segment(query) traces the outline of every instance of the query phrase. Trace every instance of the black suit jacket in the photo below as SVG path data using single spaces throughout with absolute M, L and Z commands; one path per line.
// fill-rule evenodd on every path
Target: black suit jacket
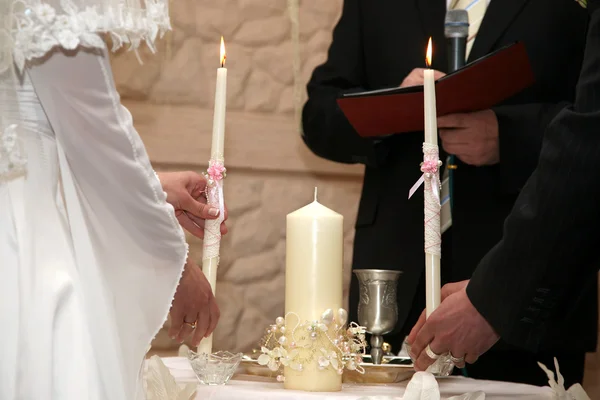
M 585 300 L 585 286 L 595 285 L 600 255 L 598 243 L 600 218 L 600 90 L 600 0 L 591 0 L 589 4 L 591 15 L 585 55 L 574 106 L 563 110 L 549 126 L 545 136 L 538 166 L 522 191 L 511 214 L 506 221 L 503 240 L 481 261 L 467 289 L 470 300 L 506 341 L 536 351 L 546 342 L 568 337 L 572 346 L 578 335 L 568 323 L 574 316 L 593 320 L 594 315 L 580 315 Z
M 366 165 L 364 182 L 356 225 L 353 268 L 380 268 L 404 271 L 398 289 L 399 321 L 396 332 L 398 339 L 408 332 L 424 307 L 423 190 L 418 191 L 411 200 L 406 199 L 409 189 L 420 176 L 419 165 L 422 159 L 423 132 L 396 135 L 381 142 L 360 138 L 337 107 L 336 97 L 344 92 L 398 86 L 414 67 L 423 67 L 427 40 L 432 35 L 434 44 L 433 68 L 444 71 L 447 65 L 446 48 L 443 30 L 446 7 L 446 0 L 345 0 L 341 19 L 335 29 L 327 61 L 316 69 L 308 85 L 308 100 L 303 111 L 304 141 L 314 153 L 328 159 L 344 163 L 362 163 Z M 541 146 L 544 129 L 561 108 L 572 102 L 584 47 L 588 14 L 572 0 L 492 0 L 470 55 L 470 61 L 517 40 L 524 41 L 531 60 L 536 79 L 536 85 L 494 108 L 499 122 L 501 163 L 497 166 L 475 168 L 459 162 L 455 177 L 453 228 L 443 236 L 442 261 L 443 281 L 456 281 L 469 278 L 480 260 L 501 238 L 504 218 L 508 215 L 521 188 L 535 167 Z M 596 343 L 596 326 L 593 321 L 582 323 L 574 318 L 581 339 L 563 348 L 570 350 L 593 350 Z M 597 315 L 596 295 L 593 288 L 587 292 L 576 315 Z M 350 316 L 356 319 L 357 283 L 353 275 L 350 299 Z

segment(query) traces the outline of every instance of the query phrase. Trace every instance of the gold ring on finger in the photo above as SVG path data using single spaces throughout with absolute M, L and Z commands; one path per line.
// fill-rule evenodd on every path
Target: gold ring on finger
M 184 324 L 188 325 L 191 329 L 195 329 L 197 325 L 197 321 L 195 321 L 192 323 L 185 321 L 184 320 Z

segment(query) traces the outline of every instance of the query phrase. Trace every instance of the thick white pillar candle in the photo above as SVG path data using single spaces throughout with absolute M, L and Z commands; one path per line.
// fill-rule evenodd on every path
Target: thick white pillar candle
M 215 96 L 212 143 L 211 150 L 211 161 L 223 164 L 224 160 L 225 119 L 226 113 L 227 73 L 225 66 L 226 55 L 224 41 L 221 36 L 220 62 L 221 66 L 217 71 L 216 89 Z M 216 220 L 206 220 L 205 226 L 204 255 L 208 254 L 207 246 L 212 246 L 217 247 L 215 256 L 207 257 L 203 257 L 203 263 L 202 268 L 203 272 L 210 284 L 214 294 L 216 297 L 216 288 L 217 270 L 219 261 L 220 231 L 220 227 L 223 216 L 221 215 Z M 212 354 L 212 334 L 208 337 L 203 339 L 197 349 L 198 353 Z M 210 253 L 214 255 L 215 249 L 211 248 Z M 218 208 L 220 204 L 211 204 Z M 222 179 L 220 184 L 223 185 Z
M 425 122 L 424 139 L 425 143 L 437 146 L 438 142 L 436 99 L 434 71 L 428 68 L 424 71 L 424 124 Z M 425 253 L 426 261 L 426 311 L 427 317 L 439 306 L 441 298 L 440 254 L 432 254 L 426 251 Z M 439 187 L 431 188 L 431 182 L 435 182 L 434 180 L 426 181 L 424 193 L 425 197 L 425 208 L 430 204 L 433 196 L 432 190 L 438 190 L 438 200 L 439 198 Z M 432 55 L 432 44 L 430 37 L 427 52 L 427 61 L 428 67 L 431 65 Z M 436 226 L 426 224 L 425 229 L 438 229 L 434 234 L 440 235 L 439 216 L 439 209 Z M 427 238 L 428 231 L 424 234 Z
M 301 321 L 319 321 L 325 309 L 337 310 L 342 307 L 343 295 L 343 216 L 318 203 L 315 188 L 315 200 L 310 204 L 287 215 L 286 264 L 285 313 L 296 313 Z M 316 361 L 303 365 L 303 371 L 297 371 L 285 367 L 285 389 L 328 392 L 341 390 L 342 378 L 333 368 L 319 369 Z M 288 318 L 286 328 L 288 334 L 293 330 L 295 323 L 294 318 Z M 303 345 L 310 345 L 310 338 L 306 337 L 302 343 L 297 343 L 296 348 L 301 349 Z M 300 350 L 301 358 L 308 357 L 309 350 Z M 305 332 L 301 336 L 309 336 Z

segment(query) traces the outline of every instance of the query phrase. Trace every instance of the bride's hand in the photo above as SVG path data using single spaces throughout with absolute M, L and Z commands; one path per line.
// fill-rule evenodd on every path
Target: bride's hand
M 181 226 L 193 235 L 202 239 L 204 236 L 204 223 L 206 219 L 216 219 L 219 215 L 220 209 L 208 206 L 206 198 L 206 181 L 205 177 L 197 173 L 190 171 L 183 172 L 166 172 L 158 173 L 159 179 L 164 190 L 167 194 L 167 202 L 174 207 L 176 216 Z M 227 228 L 224 222 L 221 225 L 221 234 L 227 233 Z M 227 221 L 227 208 L 225 207 L 224 221 Z
M 217 304 L 209 283 L 201 270 L 195 263 L 188 260 L 185 267 L 180 283 L 175 294 L 170 312 L 171 320 L 171 326 L 168 333 L 170 337 L 181 343 L 193 333 L 191 344 L 196 347 L 203 338 L 209 336 L 214 330 L 220 317 L 220 311 Z

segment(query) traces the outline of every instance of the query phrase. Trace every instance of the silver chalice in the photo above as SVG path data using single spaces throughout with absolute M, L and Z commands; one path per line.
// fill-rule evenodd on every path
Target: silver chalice
M 370 340 L 371 348 L 371 355 L 373 364 L 381 364 L 384 353 L 382 349 L 383 341 L 383 335 L 390 333 L 395 327 L 398 319 L 397 296 L 397 284 L 401 272 L 397 271 L 369 269 L 353 270 L 359 281 L 359 288 L 360 292 L 358 310 L 358 323 L 366 328 L 366 331 L 372 335 Z

